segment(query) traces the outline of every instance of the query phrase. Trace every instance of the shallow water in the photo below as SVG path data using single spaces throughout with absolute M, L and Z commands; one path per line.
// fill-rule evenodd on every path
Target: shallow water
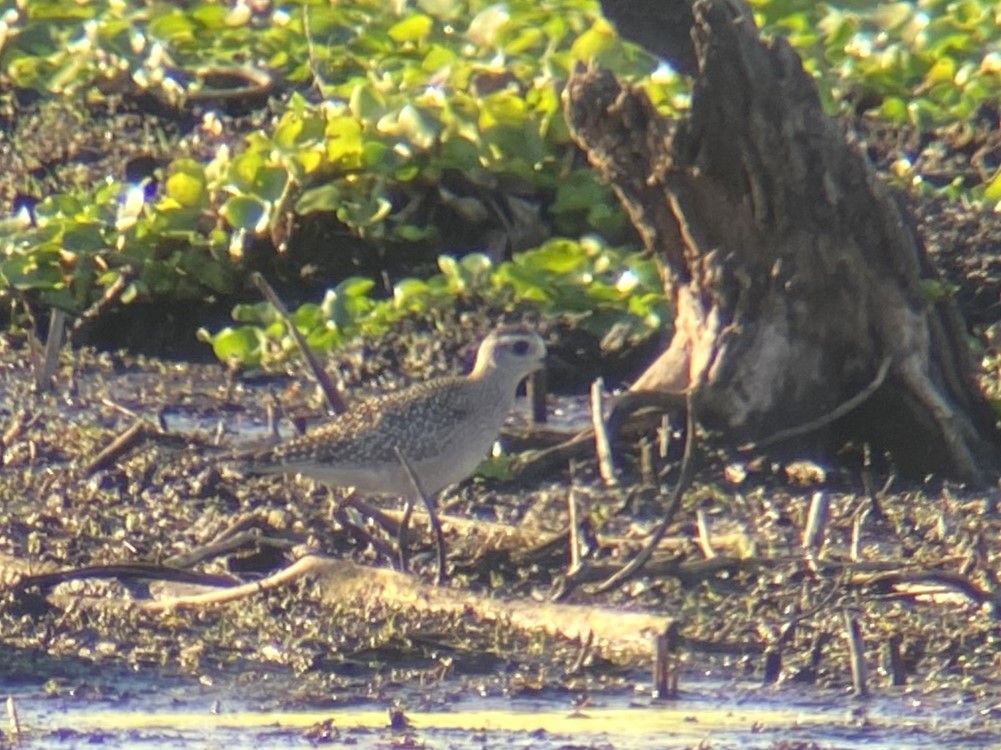
M 129 688 L 97 696 L 45 696 L 41 690 L 21 686 L 11 691 L 22 728 L 20 748 L 66 747 L 143 748 L 274 748 L 307 747 L 324 741 L 364 748 L 407 746 L 456 749 L 493 747 L 556 748 L 689 748 L 702 742 L 713 748 L 773 748 L 780 742 L 806 748 L 811 741 L 825 748 L 876 748 L 919 749 L 940 747 L 987 748 L 1001 744 L 1001 725 L 983 705 L 928 697 L 912 691 L 891 691 L 863 701 L 842 693 L 795 687 L 767 689 L 751 685 L 709 683 L 694 685 L 677 700 L 658 702 L 645 695 L 599 695 L 576 711 L 565 696 L 547 698 L 463 697 L 443 710 L 404 709 L 409 726 L 398 730 L 389 728 L 388 706 L 373 700 L 350 707 L 301 710 L 274 710 L 289 684 L 212 686 L 170 680 L 163 684 L 129 680 Z M 327 735 L 308 737 L 309 728 L 329 721 Z

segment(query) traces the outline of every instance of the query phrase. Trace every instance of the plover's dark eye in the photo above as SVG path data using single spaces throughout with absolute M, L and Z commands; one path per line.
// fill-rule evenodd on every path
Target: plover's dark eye
M 519 340 L 514 342 L 512 346 L 512 350 L 516 355 L 523 356 L 528 353 L 529 349 L 529 345 L 528 341 L 524 340 Z

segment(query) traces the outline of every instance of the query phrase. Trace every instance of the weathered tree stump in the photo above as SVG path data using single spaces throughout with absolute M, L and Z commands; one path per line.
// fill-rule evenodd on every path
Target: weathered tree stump
M 675 122 L 659 116 L 641 89 L 623 87 L 611 74 L 598 70 L 579 71 L 568 84 L 565 106 L 574 137 L 615 190 L 648 248 L 662 261 L 665 288 L 677 307 L 673 342 L 633 386 L 637 390 L 676 391 L 695 388 L 693 402 L 700 421 L 740 443 L 808 432 L 821 445 L 836 449 L 850 439 L 890 453 L 900 469 L 912 475 L 939 473 L 978 483 L 998 475 L 1001 441 L 992 411 L 976 385 L 961 319 L 952 299 L 929 299 L 921 282 L 936 277 L 906 211 L 863 156 L 847 143 L 839 125 L 823 113 L 816 89 L 793 49 L 783 39 L 761 40 L 749 9 L 739 0 L 605 1 L 606 11 L 628 39 L 638 23 L 648 40 L 655 18 L 687 19 L 688 29 L 664 34 L 658 53 L 695 71 L 691 115 Z

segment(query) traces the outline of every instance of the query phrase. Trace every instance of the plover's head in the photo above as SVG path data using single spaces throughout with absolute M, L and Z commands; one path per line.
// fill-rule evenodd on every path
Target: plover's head
M 502 327 L 493 331 L 484 339 L 479 348 L 472 377 L 481 376 L 488 372 L 509 374 L 511 378 L 518 380 L 543 367 L 546 354 L 546 347 L 541 337 L 533 331 L 524 328 Z

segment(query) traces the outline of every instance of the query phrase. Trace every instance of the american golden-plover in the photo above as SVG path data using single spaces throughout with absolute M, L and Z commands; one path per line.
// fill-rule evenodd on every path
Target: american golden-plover
M 243 456 L 244 464 L 251 473 L 297 473 L 332 486 L 351 487 L 366 493 L 413 498 L 416 490 L 399 455 L 409 464 L 425 493 L 432 496 L 448 486 L 469 476 L 489 451 L 514 404 L 518 383 L 531 373 L 542 368 L 547 349 L 538 334 L 523 329 L 504 327 L 493 331 L 481 342 L 473 369 L 467 376 L 438 378 L 361 401 L 307 435 Z

